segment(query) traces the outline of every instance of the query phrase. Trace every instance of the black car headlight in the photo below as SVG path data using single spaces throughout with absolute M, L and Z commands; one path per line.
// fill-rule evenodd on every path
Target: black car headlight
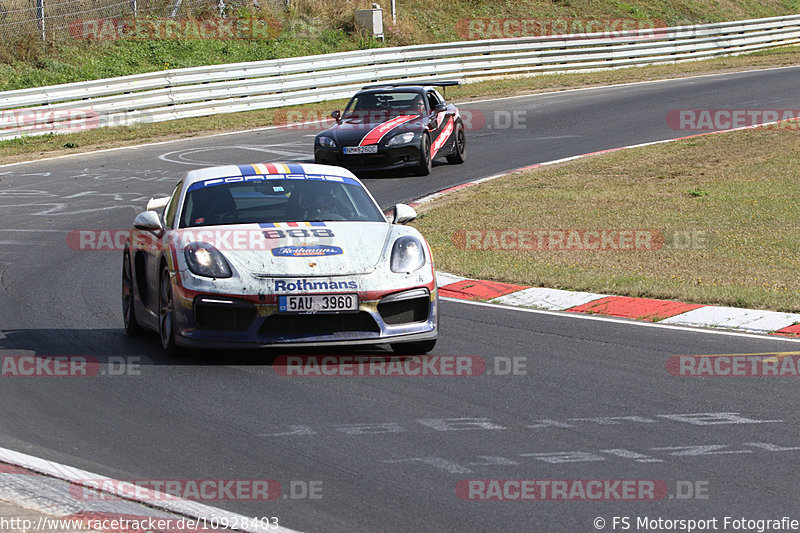
M 193 242 L 184 247 L 184 255 L 189 269 L 195 274 L 199 276 L 214 278 L 228 278 L 232 276 L 231 268 L 228 262 L 219 250 L 210 244 L 203 242 Z
M 320 136 L 316 139 L 321 146 L 331 148 L 335 148 L 336 144 L 333 138 L 326 136 Z
M 421 241 L 417 238 L 413 236 L 404 236 L 397 239 L 393 246 L 390 263 L 390 267 L 393 272 L 400 273 L 409 273 L 417 270 L 425 265 L 425 256 L 424 247 Z
M 407 132 L 395 136 L 390 139 L 389 140 L 386 145 L 388 147 L 409 143 L 413 141 L 415 136 L 415 132 Z

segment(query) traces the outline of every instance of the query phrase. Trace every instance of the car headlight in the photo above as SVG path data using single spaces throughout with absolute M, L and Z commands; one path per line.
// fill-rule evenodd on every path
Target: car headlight
M 417 238 L 413 236 L 404 236 L 397 239 L 394 244 L 391 256 L 390 267 L 393 272 L 402 273 L 409 273 L 417 270 L 425 265 L 425 256 L 424 247 L 421 241 Z
M 196 241 L 189 244 L 184 248 L 184 254 L 187 264 L 192 272 L 199 276 L 214 278 L 228 278 L 232 276 L 231 268 L 228 262 L 219 250 L 210 244 L 203 242 Z
M 409 132 L 400 134 L 393 137 L 387 142 L 386 147 L 394 146 L 411 142 L 414 138 L 415 134 L 414 132 Z
M 324 147 L 335 148 L 336 144 L 334 140 L 330 137 L 325 136 L 321 136 L 317 138 L 317 139 L 320 145 Z

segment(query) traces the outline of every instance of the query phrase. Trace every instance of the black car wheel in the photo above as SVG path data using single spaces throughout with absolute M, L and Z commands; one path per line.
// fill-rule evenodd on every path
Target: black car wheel
M 432 167 L 432 162 L 430 154 L 430 140 L 427 134 L 423 134 L 420 149 L 420 156 L 418 164 L 416 168 L 416 175 L 423 176 L 430 175 Z
M 460 122 L 457 127 L 455 141 L 452 154 L 445 157 L 449 164 L 462 164 L 466 159 L 466 145 L 464 129 L 463 125 Z
M 171 278 L 166 263 L 162 268 L 160 279 L 159 300 L 159 331 L 162 347 L 167 355 L 176 355 L 181 351 L 175 342 L 174 307 Z
M 140 335 L 143 331 L 143 329 L 136 320 L 135 311 L 132 270 L 129 252 L 125 252 L 123 258 L 122 281 L 122 300 L 124 325 L 127 335 L 134 336 Z

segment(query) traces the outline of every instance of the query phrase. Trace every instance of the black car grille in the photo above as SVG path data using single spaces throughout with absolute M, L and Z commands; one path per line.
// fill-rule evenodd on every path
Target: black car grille
M 276 314 L 268 317 L 264 322 L 259 331 L 260 335 L 273 336 L 293 336 L 298 337 L 325 335 L 331 335 L 339 333 L 379 333 L 380 329 L 369 313 L 363 311 L 358 313 L 346 314 L 304 314 L 286 315 Z
M 430 298 L 426 296 L 415 298 L 378 303 L 378 311 L 386 324 L 392 325 L 417 322 L 423 322 L 428 319 L 430 308 Z
M 197 328 L 215 330 L 243 331 L 249 329 L 257 313 L 256 308 L 248 302 L 205 296 L 195 298 L 194 309 L 195 323 Z
M 337 154 L 337 161 L 341 166 L 350 167 L 368 167 L 388 165 L 392 163 L 390 156 L 386 154 L 371 154 L 351 155 Z

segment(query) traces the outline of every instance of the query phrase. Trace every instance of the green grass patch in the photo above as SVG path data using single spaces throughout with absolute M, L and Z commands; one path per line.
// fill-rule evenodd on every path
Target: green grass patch
M 800 255 L 800 224 L 795 195 L 800 164 L 796 156 L 800 147 L 800 132 L 796 129 L 763 128 L 708 136 L 616 152 L 509 176 L 450 195 L 426 210 L 415 224 L 431 244 L 438 269 L 464 276 L 527 285 L 728 306 L 800 312 Z M 467 247 L 464 230 L 595 229 L 655 230 L 664 236 L 663 246 L 636 250 L 501 250 L 483 237 Z

